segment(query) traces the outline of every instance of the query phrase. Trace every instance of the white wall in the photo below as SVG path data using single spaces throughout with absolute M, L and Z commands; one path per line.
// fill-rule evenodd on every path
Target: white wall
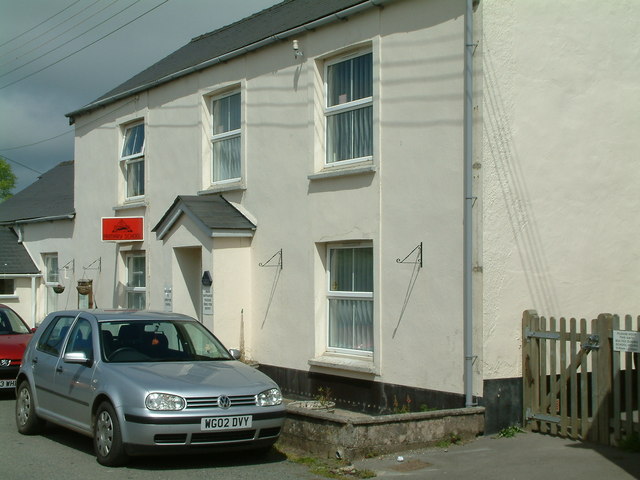
M 99 287 L 100 306 L 117 305 L 121 269 L 117 252 L 133 247 L 147 251 L 149 308 L 163 309 L 163 288 L 173 281 L 173 247 L 202 245 L 203 269 L 212 269 L 214 284 L 214 331 L 232 348 L 243 338 L 248 356 L 262 363 L 300 370 L 314 370 L 340 375 L 453 392 L 462 393 L 462 129 L 463 1 L 398 1 L 298 37 L 304 58 L 295 59 L 290 42 L 282 42 L 76 118 L 76 255 L 84 261 L 102 256 Z M 151 230 L 179 194 L 194 194 L 209 187 L 208 166 L 210 159 L 208 96 L 236 84 L 242 84 L 245 178 L 237 190 L 224 192 L 225 198 L 241 206 L 258 225 L 253 239 L 200 239 L 186 221 L 176 226 L 164 241 L 157 241 Z M 356 48 L 371 48 L 374 60 L 374 158 L 370 173 L 310 180 L 323 168 L 323 137 L 322 82 L 324 60 Z M 339 362 L 324 356 L 326 336 L 326 244 L 346 241 L 369 241 L 374 251 L 375 347 L 372 361 L 342 356 Z M 145 156 L 147 181 L 145 205 L 129 209 L 120 208 L 118 158 L 122 133 L 117 125 L 144 117 L 147 127 Z M 100 216 L 110 216 L 117 215 L 146 215 L 145 241 L 127 246 L 97 242 Z M 424 268 L 414 276 L 413 265 L 396 263 L 423 241 Z M 283 270 L 258 266 L 283 249 Z M 174 311 L 182 305 L 174 290 Z
M 523 309 L 536 309 L 541 315 L 592 318 L 603 312 L 640 314 L 636 283 L 640 265 L 640 250 L 638 246 L 637 193 L 640 171 L 637 167 L 640 93 L 640 3 L 631 0 L 611 2 L 539 0 L 526 2 L 498 0 L 482 1 L 484 23 L 481 43 L 484 77 L 483 103 L 484 245 L 484 307 L 485 379 L 520 375 L 520 326 Z

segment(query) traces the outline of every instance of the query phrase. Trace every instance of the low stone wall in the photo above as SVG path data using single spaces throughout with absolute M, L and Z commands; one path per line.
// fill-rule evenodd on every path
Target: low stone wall
M 287 418 L 279 442 L 285 447 L 328 458 L 337 457 L 352 460 L 368 456 L 394 452 L 433 445 L 439 442 L 457 438 L 464 440 L 472 439 L 483 433 L 484 423 L 484 407 L 477 407 L 414 413 L 374 416 L 342 410 L 327 411 L 315 410 L 287 405 Z

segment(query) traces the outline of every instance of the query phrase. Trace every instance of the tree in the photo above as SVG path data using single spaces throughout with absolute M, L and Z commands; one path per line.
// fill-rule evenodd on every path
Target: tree
M 4 158 L 0 157 L 0 201 L 4 201 L 12 196 L 11 190 L 15 187 L 16 177 L 12 170 L 10 165 Z

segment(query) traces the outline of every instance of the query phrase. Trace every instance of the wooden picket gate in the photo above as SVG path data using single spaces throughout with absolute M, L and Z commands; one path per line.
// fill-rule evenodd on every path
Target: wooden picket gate
M 622 439 L 640 434 L 639 408 L 640 388 L 640 365 L 638 349 L 638 341 L 640 337 L 640 316 L 634 320 L 629 314 L 622 321 L 618 315 L 602 314 L 592 321 L 560 318 L 558 322 L 553 316 L 548 321 L 533 310 L 524 311 L 522 324 L 523 340 L 522 356 L 523 386 L 523 401 L 525 425 L 531 430 L 574 439 L 588 440 L 604 444 L 619 444 Z

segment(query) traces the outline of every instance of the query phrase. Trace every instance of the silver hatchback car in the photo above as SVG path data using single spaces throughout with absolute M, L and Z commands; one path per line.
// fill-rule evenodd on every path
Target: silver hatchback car
M 141 311 L 62 311 L 48 314 L 26 349 L 16 383 L 16 422 L 19 433 L 38 434 L 46 420 L 92 437 L 98 462 L 108 466 L 123 465 L 130 455 L 165 452 L 169 450 L 210 449 L 269 449 L 278 438 L 285 418 L 285 410 L 280 389 L 272 380 L 256 369 L 237 360 L 241 354 L 236 350 L 227 350 L 215 336 L 193 318 L 176 314 Z

